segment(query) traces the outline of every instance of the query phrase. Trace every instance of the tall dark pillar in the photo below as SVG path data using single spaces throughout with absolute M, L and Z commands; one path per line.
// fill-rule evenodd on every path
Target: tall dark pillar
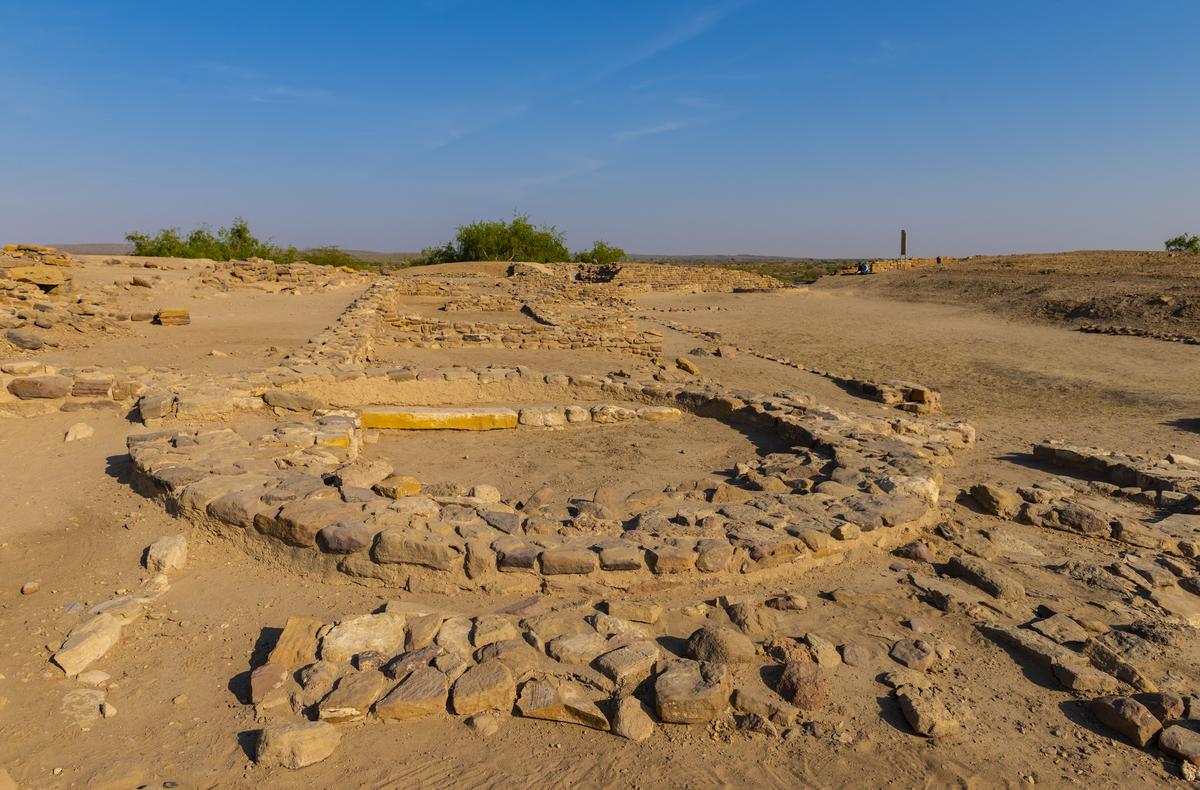
M 903 258 L 907 256 L 907 234 L 905 229 L 902 229 L 900 233 L 900 257 Z

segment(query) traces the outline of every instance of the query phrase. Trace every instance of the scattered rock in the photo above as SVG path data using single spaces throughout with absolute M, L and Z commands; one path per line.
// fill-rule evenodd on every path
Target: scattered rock
M 64 441 L 71 442 L 91 438 L 95 432 L 94 428 L 86 423 L 80 422 L 74 424 L 69 427 L 65 434 Z
M 904 639 L 896 642 L 888 654 L 899 663 L 911 669 L 925 671 L 932 667 L 937 659 L 936 649 L 934 645 L 922 639 Z
M 1030 623 L 1030 628 L 1060 644 L 1076 643 L 1081 644 L 1087 641 L 1090 636 L 1088 632 L 1084 629 L 1074 620 L 1066 614 L 1059 613 L 1047 618 Z
M 726 664 L 746 663 L 753 660 L 756 653 L 754 644 L 747 636 L 735 630 L 719 626 L 705 626 L 692 633 L 687 642 L 687 655 L 695 660 Z
M 659 649 L 653 642 L 641 641 L 611 651 L 600 656 L 595 660 L 594 667 L 619 686 L 636 685 L 649 676 L 652 668 L 659 657 Z
M 466 725 L 482 737 L 486 738 L 496 734 L 499 730 L 501 725 L 501 716 L 493 712 L 485 712 L 469 717 L 466 721 Z
M 181 535 L 172 535 L 158 539 L 147 548 L 145 556 L 145 566 L 150 570 L 156 572 L 163 572 L 182 569 L 186 563 L 187 557 L 187 542 L 185 537 Z
M 1184 699 L 1177 694 L 1168 691 L 1137 694 L 1133 697 L 1148 710 L 1161 722 L 1165 724 L 1170 721 L 1184 719 L 1186 711 L 1186 704 Z
M 934 690 L 909 686 L 903 686 L 895 692 L 897 701 L 906 720 L 917 734 L 930 738 L 941 738 L 956 734 L 960 728 L 959 722 L 952 716 L 939 696 Z
M 451 704 L 454 712 L 458 715 L 469 715 L 491 709 L 507 711 L 512 708 L 515 695 L 515 683 L 509 669 L 501 662 L 493 659 L 469 668 L 455 683 L 451 696 Z
M 678 661 L 671 664 L 655 681 L 656 710 L 660 720 L 667 723 L 691 724 L 712 721 L 720 717 L 728 706 L 729 690 L 722 674 L 720 678 L 706 677 L 700 664 L 687 661 Z
M 962 555 L 950 558 L 946 568 L 951 575 L 962 578 L 993 596 L 1003 600 L 1015 601 L 1023 599 L 1025 595 L 1024 587 L 1009 575 L 988 563 L 974 557 Z
M 448 685 L 446 676 L 438 669 L 428 666 L 422 666 L 413 670 L 404 681 L 397 686 L 375 705 L 375 713 L 381 719 L 406 719 L 437 714 L 445 711 L 446 707 Z
M 795 661 L 786 664 L 779 680 L 777 690 L 783 698 L 802 710 L 815 710 L 824 706 L 826 698 L 826 685 L 821 668 L 815 662 Z
M 1163 730 L 1158 740 L 1158 746 L 1164 752 L 1193 766 L 1200 767 L 1200 733 L 1183 725 L 1175 724 Z
M 287 669 L 277 664 L 266 663 L 253 670 L 250 677 L 250 686 L 251 690 L 250 697 L 251 703 L 256 705 L 263 702 L 269 692 L 281 686 L 288 675 Z
M 77 675 L 91 663 L 104 655 L 119 641 L 123 624 L 119 618 L 109 613 L 101 613 L 71 630 L 63 644 L 53 657 L 54 662 L 69 676 Z
M 1023 503 L 1022 498 L 1016 493 L 988 483 L 981 483 L 974 486 L 969 490 L 971 495 L 985 512 L 1002 518 L 1011 519 L 1017 515 Z
M 646 707 L 638 698 L 631 696 L 625 696 L 618 701 L 614 713 L 612 723 L 612 733 L 634 741 L 642 741 L 652 737 L 657 728 Z
M 1105 696 L 1093 700 L 1090 705 L 1091 712 L 1100 722 L 1124 735 L 1137 746 L 1145 747 L 1161 729 L 1161 724 L 1146 707 L 1131 697 Z
M 323 624 L 319 620 L 297 617 L 289 617 L 275 645 L 268 656 L 268 663 L 275 664 L 287 670 L 292 670 L 313 662 L 317 659 L 318 633 Z
M 324 635 L 320 645 L 320 658 L 330 661 L 347 661 L 357 653 L 371 651 L 395 655 L 403 650 L 405 635 L 405 619 L 403 615 L 384 612 L 353 617 L 339 622 Z
M 801 611 L 807 609 L 808 605 L 807 599 L 803 596 L 792 594 L 787 594 L 766 599 L 765 605 L 773 609 L 784 611 Z
M 11 394 L 22 400 L 63 398 L 70 394 L 73 383 L 72 379 L 62 375 L 42 375 L 25 377 L 14 379 L 8 384 L 8 389 Z
M 876 651 L 869 647 L 860 643 L 846 643 L 840 647 L 842 662 L 849 666 L 859 668 L 873 666 L 876 660 Z
M 799 640 L 808 647 L 814 661 L 824 669 L 833 669 L 842 663 L 842 659 L 837 648 L 833 643 L 814 633 L 805 633 Z
M 318 713 L 321 720 L 337 723 L 360 720 L 366 717 L 372 706 L 383 691 L 386 679 L 380 672 L 372 670 L 350 672 L 340 679 L 332 692 L 319 705 Z
M 258 736 L 255 759 L 258 764 L 267 767 L 280 767 L 292 769 L 299 769 L 326 759 L 335 751 L 340 741 L 341 736 L 336 727 L 326 721 L 278 724 L 262 730 Z
M 604 731 L 609 729 L 608 721 L 582 686 L 572 681 L 559 678 L 548 677 L 543 679 L 530 680 L 523 685 L 515 707 L 521 716 L 576 724 Z
M 618 618 L 635 622 L 650 624 L 656 623 L 662 614 L 662 607 L 655 604 L 639 603 L 630 601 L 610 600 L 605 605 L 607 613 L 611 616 Z
M 570 664 L 589 664 L 598 656 L 609 650 L 606 638 L 597 633 L 588 633 L 564 635 L 553 639 L 547 644 L 547 652 L 551 657 L 560 662 Z

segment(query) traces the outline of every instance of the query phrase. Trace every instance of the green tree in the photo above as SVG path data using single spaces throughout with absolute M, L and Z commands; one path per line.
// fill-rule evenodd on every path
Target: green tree
M 441 246 L 423 249 L 419 262 L 427 264 L 477 260 L 525 261 L 543 263 L 568 261 L 572 258 L 565 245 L 563 235 L 553 226 L 534 226 L 525 215 L 517 215 L 510 221 L 479 221 L 458 227 L 454 240 Z
M 1184 233 L 1165 242 L 1165 249 L 1169 251 L 1186 252 L 1194 254 L 1200 254 L 1200 235 Z
M 623 249 L 598 240 L 593 243 L 593 249 L 577 252 L 573 259 L 578 262 L 607 265 L 624 260 L 626 254 Z
M 253 257 L 280 258 L 294 252 L 294 248 L 282 249 L 267 241 L 261 241 L 252 234 L 246 221 L 238 216 L 229 227 L 219 229 L 214 233 L 209 226 L 204 225 L 191 231 L 185 238 L 177 227 L 162 229 L 155 235 L 134 232 L 126 235 L 126 240 L 134 243 L 134 255 L 161 257 L 202 258 L 223 261 Z

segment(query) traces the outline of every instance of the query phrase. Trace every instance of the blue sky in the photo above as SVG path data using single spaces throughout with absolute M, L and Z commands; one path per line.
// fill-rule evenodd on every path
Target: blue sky
M 298 2 L 12 2 L 0 1 L 0 241 L 117 242 L 126 232 L 247 218 L 256 233 L 287 243 L 410 251 L 447 239 L 460 222 L 523 213 L 564 230 L 573 249 L 601 238 L 644 253 L 745 253 L 850 257 L 894 253 L 899 227 L 909 228 L 911 253 L 929 255 L 1092 248 L 1160 248 L 1163 238 L 1200 228 L 1200 3 L 1195 0 L 1074 0 L 810 2 L 775 0 L 663 2 Z

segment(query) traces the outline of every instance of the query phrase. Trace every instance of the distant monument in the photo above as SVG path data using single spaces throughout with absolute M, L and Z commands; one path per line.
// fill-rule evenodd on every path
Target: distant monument
M 900 234 L 900 257 L 903 258 L 907 257 L 907 234 L 905 229 L 901 229 Z

